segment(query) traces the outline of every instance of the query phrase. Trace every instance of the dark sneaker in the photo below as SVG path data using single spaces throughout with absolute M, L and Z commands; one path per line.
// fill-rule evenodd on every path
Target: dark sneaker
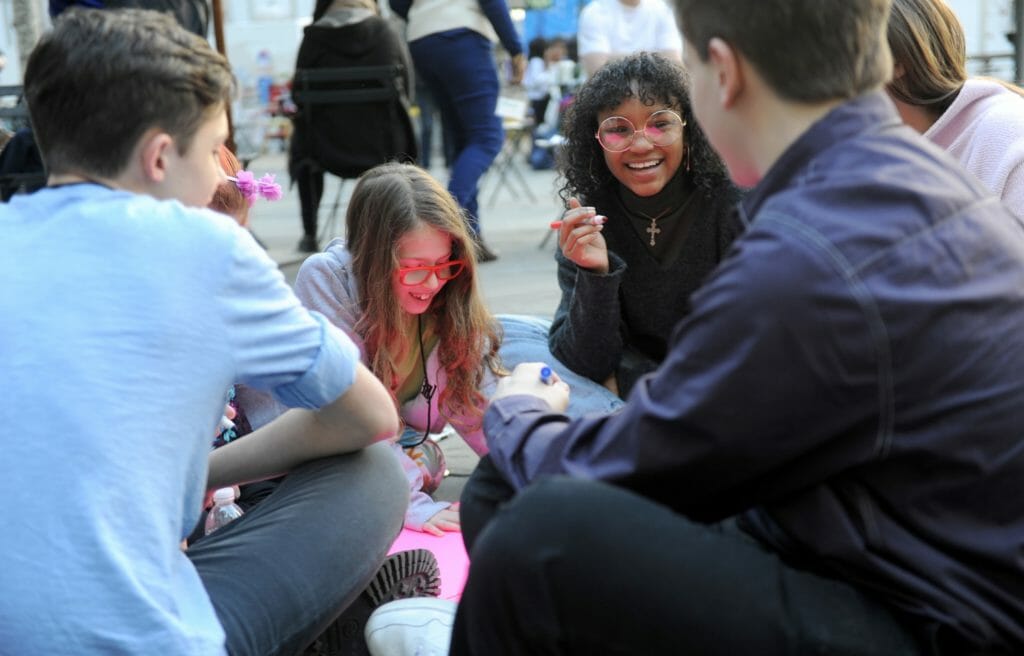
M 440 590 L 440 572 L 434 553 L 424 549 L 397 552 L 387 558 L 363 593 L 306 649 L 303 656 L 370 656 L 364 637 L 364 628 L 371 613 L 381 605 L 395 600 L 419 597 L 437 597 Z

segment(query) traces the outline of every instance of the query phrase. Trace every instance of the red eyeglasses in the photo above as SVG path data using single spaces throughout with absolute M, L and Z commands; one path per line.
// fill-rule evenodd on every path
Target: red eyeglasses
M 635 141 L 637 134 L 642 132 L 649 143 L 656 146 L 668 146 L 675 142 L 682 136 L 686 123 L 678 114 L 671 110 L 665 109 L 653 113 L 649 117 L 640 131 L 627 118 L 620 116 L 612 116 L 605 119 L 599 126 L 595 136 L 604 150 L 611 152 L 622 152 L 631 147 Z
M 432 273 L 441 281 L 448 281 L 459 275 L 465 269 L 465 260 L 453 260 L 446 262 L 427 266 L 399 267 L 397 271 L 400 283 L 407 286 L 414 286 L 423 283 Z

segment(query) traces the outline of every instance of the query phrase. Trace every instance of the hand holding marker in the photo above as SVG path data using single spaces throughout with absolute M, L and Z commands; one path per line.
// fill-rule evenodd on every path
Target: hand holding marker
M 543 366 L 540 372 L 540 378 L 541 382 L 547 385 L 551 385 L 555 382 L 553 377 L 553 373 L 552 369 L 548 366 Z
M 607 221 L 607 217 L 602 215 L 595 215 L 595 216 L 587 218 L 580 222 L 581 224 L 585 224 L 597 226 L 602 225 Z M 554 220 L 549 225 L 551 229 L 559 229 L 563 224 L 563 220 Z

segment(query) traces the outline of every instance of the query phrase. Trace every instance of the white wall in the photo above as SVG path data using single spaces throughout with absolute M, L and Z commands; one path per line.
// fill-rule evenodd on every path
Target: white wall
M 966 37 L 969 60 L 969 71 L 974 74 L 991 75 L 1012 81 L 1014 75 L 1013 47 L 1006 37 L 1006 33 L 1013 30 L 1013 0 L 947 0 L 947 4 L 954 10 L 963 25 Z
M 257 55 L 262 49 L 270 52 L 275 78 L 291 76 L 303 28 L 310 22 L 314 4 L 314 0 L 222 0 L 224 8 L 224 27 L 227 55 L 241 84 L 245 85 L 257 75 Z M 214 36 L 211 25 L 211 42 Z
M 225 35 L 228 56 L 240 79 L 255 75 L 257 53 L 262 49 L 270 50 L 275 71 L 282 75 L 291 73 L 303 28 L 310 20 L 315 0 L 222 0 L 225 17 Z M 7 54 L 7 66 L 0 73 L 0 84 L 19 84 L 21 80 L 17 42 L 14 31 L 13 0 L 0 0 L 0 49 Z M 46 0 L 36 0 L 42 17 L 48 17 Z M 211 22 L 209 38 L 213 43 L 213 27 Z M 49 26 L 49 18 L 44 18 L 45 26 Z M 261 10 L 265 15 L 258 15 Z

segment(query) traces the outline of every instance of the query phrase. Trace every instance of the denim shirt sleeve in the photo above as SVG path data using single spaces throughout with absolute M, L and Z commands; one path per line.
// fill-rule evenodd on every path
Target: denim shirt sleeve
M 694 297 L 694 312 L 678 326 L 665 364 L 636 385 L 624 409 L 614 414 L 568 420 L 534 397 L 508 397 L 492 403 L 484 420 L 491 458 L 517 489 L 543 475 L 561 473 L 605 480 L 633 489 L 698 519 L 717 520 L 823 480 L 838 470 L 875 457 L 879 423 L 879 353 L 885 350 L 871 324 L 869 303 L 855 293 L 856 281 L 840 274 L 830 254 L 810 240 L 764 229 L 741 239 L 735 252 Z

